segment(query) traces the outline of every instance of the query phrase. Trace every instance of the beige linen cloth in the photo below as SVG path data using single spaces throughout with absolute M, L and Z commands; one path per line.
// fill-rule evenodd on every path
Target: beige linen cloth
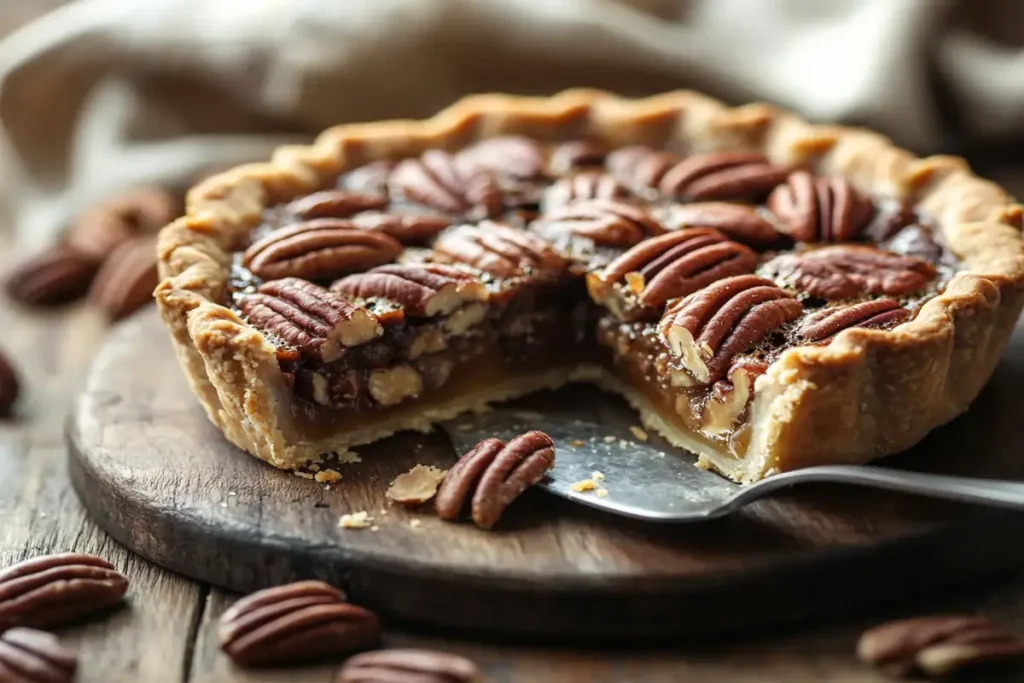
M 0 47 L 0 205 L 27 247 L 51 239 L 75 210 L 130 185 L 149 182 L 179 183 L 208 166 L 262 158 L 283 141 L 307 140 L 320 129 L 339 122 L 428 115 L 468 92 L 549 93 L 571 86 L 597 86 L 636 96 L 679 87 L 697 88 L 734 102 L 768 100 L 821 120 L 838 120 L 871 125 L 918 150 L 942 149 L 953 140 L 1011 140 L 1024 131 L 1024 4 L 1013 0 L 325 0 L 82 0 L 69 4 L 8 38 Z

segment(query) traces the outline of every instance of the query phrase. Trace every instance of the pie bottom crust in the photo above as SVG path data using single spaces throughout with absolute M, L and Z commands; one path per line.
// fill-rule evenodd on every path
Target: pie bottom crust
M 999 187 L 976 177 L 962 160 L 950 157 L 915 158 L 876 134 L 856 129 L 813 125 L 764 104 L 732 108 L 692 92 L 677 92 L 641 100 L 626 100 L 601 92 L 576 89 L 547 99 L 492 95 L 467 98 L 432 119 L 345 126 L 326 131 L 313 146 L 282 148 L 270 163 L 245 166 L 207 180 L 190 192 L 186 216 L 162 230 L 159 255 L 162 281 L 156 291 L 157 302 L 191 386 L 210 417 L 233 444 L 278 467 L 293 468 L 327 453 L 373 441 L 403 429 L 428 429 L 432 423 L 491 403 L 581 378 L 623 395 L 639 412 L 645 425 L 682 447 L 699 452 L 702 463 L 740 482 L 752 482 L 774 473 L 818 464 L 861 463 L 912 447 L 934 428 L 964 412 L 991 376 L 1024 304 L 1024 252 L 1020 206 Z M 612 143 L 679 144 L 693 152 L 727 148 L 761 150 L 775 162 L 808 164 L 820 173 L 840 173 L 868 192 L 909 198 L 935 218 L 942 238 L 961 261 L 961 268 L 942 293 L 927 301 L 913 319 L 890 330 L 848 329 L 824 345 L 788 348 L 757 381 L 748 419 L 752 426 L 747 454 L 742 460 L 715 451 L 672 424 L 638 391 L 596 366 L 567 367 L 524 375 L 427 406 L 415 402 L 381 420 L 369 415 L 361 426 L 320 438 L 308 434 L 292 414 L 293 400 L 278 366 L 273 344 L 220 302 L 225 301 L 232 253 L 239 242 L 260 221 L 263 208 L 324 187 L 342 171 L 379 158 L 414 155 L 432 147 L 458 148 L 478 138 L 519 133 L 552 140 L 591 135 Z

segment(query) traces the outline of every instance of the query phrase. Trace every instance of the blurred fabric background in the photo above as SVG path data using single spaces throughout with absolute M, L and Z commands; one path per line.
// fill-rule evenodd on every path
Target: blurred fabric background
M 0 27 L 5 29 L 62 4 L 55 12 L 7 37 L 0 46 L 0 198 L 6 230 L 16 225 L 19 240 L 30 248 L 51 239 L 73 213 L 130 185 L 153 182 L 179 187 L 204 168 L 266 157 L 271 148 L 286 141 L 304 140 L 333 123 L 389 117 L 425 117 L 468 92 L 546 93 L 587 84 L 637 96 L 680 87 L 696 88 L 736 103 L 761 99 L 799 110 L 812 119 L 871 125 L 916 151 L 962 153 L 983 164 L 1015 165 L 1024 135 L 1024 3 L 1001 0 L 489 0 L 76 0 L 1 0 Z

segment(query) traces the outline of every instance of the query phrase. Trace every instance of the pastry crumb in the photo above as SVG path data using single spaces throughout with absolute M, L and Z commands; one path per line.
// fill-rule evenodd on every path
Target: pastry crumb
M 358 512 L 342 515 L 339 522 L 340 527 L 348 529 L 363 529 L 371 527 L 373 519 L 366 511 L 358 511 Z
M 597 497 L 601 498 L 605 498 L 608 494 L 608 490 L 604 488 L 597 488 L 596 493 Z
M 597 483 L 604 482 L 605 476 L 602 472 L 598 471 L 594 471 L 591 475 L 591 479 Z
M 648 433 L 640 426 L 632 425 L 634 426 L 630 426 L 630 430 L 636 439 L 642 442 L 646 442 L 649 437 Z
M 623 449 L 627 448 L 630 444 L 626 440 L 622 439 L 620 439 L 618 443 L 619 449 Z
M 314 477 L 313 473 L 309 472 L 296 470 L 297 471 L 293 471 L 294 476 L 305 479 L 312 480 Z
M 370 527 L 370 531 L 373 532 L 377 532 L 381 529 L 380 528 L 378 525 L 374 525 Z
M 356 452 L 349 450 L 337 453 L 337 459 L 340 464 L 352 464 L 361 462 L 360 456 Z
M 604 441 L 609 444 L 612 443 L 616 441 L 616 437 L 611 435 L 609 435 L 604 437 Z
M 331 483 L 336 482 L 342 479 L 342 475 L 334 469 L 327 469 L 322 471 L 317 472 L 315 476 L 315 481 L 322 483 Z
M 576 447 L 581 447 L 585 445 L 585 442 L 581 440 L 577 439 L 570 441 L 570 445 Z
M 410 527 L 415 528 L 419 527 L 422 523 L 420 519 L 411 519 L 409 523 Z
M 574 483 L 570 486 L 570 490 L 580 493 L 593 490 L 597 487 L 593 479 L 585 479 Z
M 419 505 L 428 501 L 435 495 L 447 471 L 436 467 L 417 464 L 407 472 L 400 475 L 392 482 L 385 495 L 387 499 L 405 505 Z
M 315 463 L 312 463 L 308 465 L 309 470 L 315 473 L 319 472 L 321 468 L 319 464 Z

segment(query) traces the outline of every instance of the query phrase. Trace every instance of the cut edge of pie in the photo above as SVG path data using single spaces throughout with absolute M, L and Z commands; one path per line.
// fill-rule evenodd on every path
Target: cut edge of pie
M 817 464 L 859 463 L 910 448 L 928 432 L 965 411 L 990 377 L 1024 304 L 1024 240 L 1021 236 L 1023 208 L 999 186 L 974 176 L 964 160 L 947 156 L 917 158 L 875 133 L 847 127 L 810 124 L 794 115 L 761 103 L 731 108 L 700 94 L 683 91 L 633 101 L 595 90 L 570 90 L 549 98 L 485 95 L 467 97 L 431 119 L 338 126 L 323 133 L 312 146 L 280 147 L 269 163 L 248 164 L 210 178 L 189 191 L 186 215 L 162 230 L 159 246 L 161 280 L 155 295 L 188 380 L 210 418 L 233 444 L 278 467 L 295 468 L 326 453 L 364 444 L 405 429 L 427 430 L 438 421 L 506 399 L 583 378 L 622 395 L 640 412 L 643 422 L 673 443 L 700 454 L 700 462 L 739 482 L 752 482 L 771 474 Z M 589 136 L 613 146 L 677 144 L 692 152 L 723 150 L 759 151 L 773 162 L 811 167 L 817 172 L 841 175 L 865 192 L 907 199 L 934 218 L 946 245 L 962 266 L 941 292 L 923 304 L 912 319 L 891 329 L 845 329 L 824 345 L 788 347 L 757 380 L 747 421 L 751 426 L 745 457 L 736 458 L 665 417 L 644 392 L 595 365 L 561 366 L 513 377 L 500 377 L 428 404 L 421 400 L 360 418 L 357 424 L 325 433 L 312 433 L 295 415 L 273 343 L 225 305 L 234 250 L 262 220 L 264 208 L 322 189 L 342 172 L 376 160 L 414 156 L 434 148 L 455 150 L 482 139 L 513 133 L 551 142 Z

